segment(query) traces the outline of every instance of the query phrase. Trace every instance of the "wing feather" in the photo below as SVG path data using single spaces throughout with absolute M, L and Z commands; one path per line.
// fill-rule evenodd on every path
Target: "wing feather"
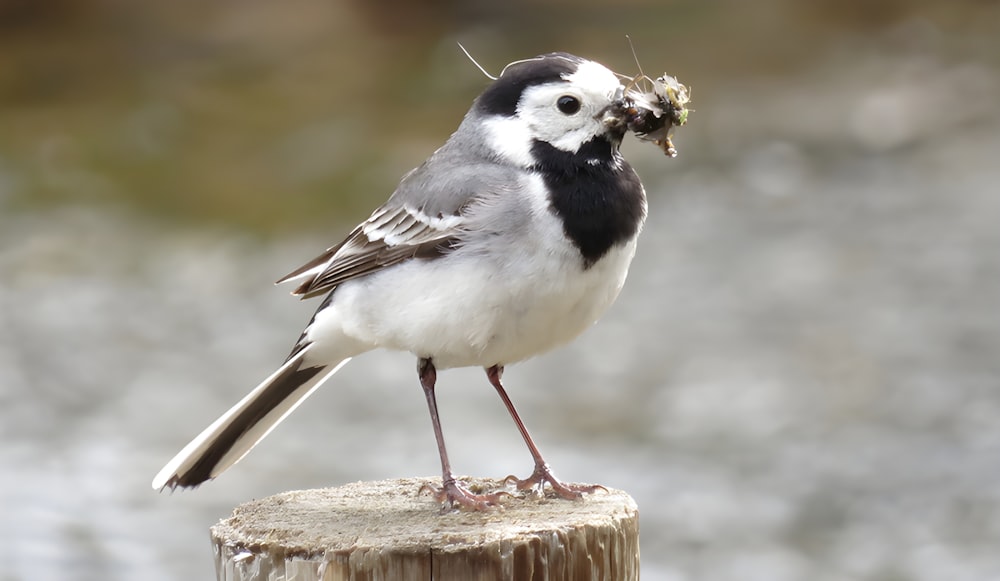
M 343 242 L 328 249 L 324 253 L 278 280 L 276 284 L 292 281 L 300 283 L 291 293 L 305 299 L 328 292 L 343 282 L 365 275 L 416 257 L 429 258 L 441 255 L 456 246 L 463 231 L 463 218 L 461 213 L 450 216 L 428 216 L 419 210 L 404 205 L 393 207 L 381 206 L 363 223 L 354 229 Z

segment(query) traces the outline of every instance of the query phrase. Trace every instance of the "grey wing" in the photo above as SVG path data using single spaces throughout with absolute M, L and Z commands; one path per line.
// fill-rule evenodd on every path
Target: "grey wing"
M 387 205 L 379 208 L 363 223 L 354 229 L 345 240 L 306 264 L 278 280 L 276 284 L 292 281 L 300 283 L 291 293 L 304 299 L 326 293 L 345 281 L 365 275 L 412 258 L 437 256 L 454 247 L 463 231 L 461 214 L 428 216 L 422 210 L 403 205 Z

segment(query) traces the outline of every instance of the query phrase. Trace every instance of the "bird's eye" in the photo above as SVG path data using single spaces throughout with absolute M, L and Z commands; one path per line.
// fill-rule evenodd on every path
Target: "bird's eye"
M 576 97 L 565 95 L 558 98 L 557 103 L 558 110 L 567 115 L 572 115 L 578 112 L 581 107 L 580 101 Z

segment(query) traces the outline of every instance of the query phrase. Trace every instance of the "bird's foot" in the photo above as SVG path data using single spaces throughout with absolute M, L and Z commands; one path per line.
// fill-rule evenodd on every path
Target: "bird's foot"
M 444 506 L 456 507 L 462 509 L 478 511 L 489 510 L 500 505 L 500 499 L 505 496 L 513 496 L 509 493 L 502 491 L 486 494 L 478 494 L 472 492 L 453 478 L 445 479 L 441 488 L 437 488 L 429 484 L 422 485 L 418 493 L 430 492 L 433 497 Z
M 590 494 L 599 490 L 608 491 L 604 486 L 598 485 L 565 484 L 556 479 L 548 465 L 543 463 L 536 465 L 534 472 L 528 478 L 519 479 L 512 474 L 504 479 L 505 485 L 513 482 L 518 490 L 526 490 L 537 487 L 539 493 L 544 494 L 545 483 L 548 483 L 554 493 L 560 497 L 566 499 L 573 500 L 582 498 L 583 494 Z

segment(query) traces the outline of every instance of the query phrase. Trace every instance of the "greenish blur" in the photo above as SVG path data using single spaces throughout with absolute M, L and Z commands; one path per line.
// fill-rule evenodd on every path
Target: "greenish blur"
M 0 0 L 0 209 L 6 212 L 65 204 L 122 206 L 168 220 L 231 224 L 264 234 L 300 227 L 318 227 L 340 213 L 350 222 L 387 197 L 401 174 L 424 159 L 458 123 L 468 104 L 487 82 L 461 54 L 455 43 L 462 42 L 489 71 L 498 71 L 504 63 L 554 49 L 586 55 L 626 74 L 637 72 L 624 36 L 630 34 L 647 73 L 669 72 L 694 89 L 694 105 L 730 80 L 793 72 L 836 43 L 920 15 L 944 30 L 981 30 L 997 17 L 997 2 L 842 1 L 734 0 L 631 1 L 618 3 L 586 1 L 370 2 L 326 2 L 315 0 L 224 2 L 129 2 L 125 0 Z M 698 112 L 683 132 L 699 132 Z

